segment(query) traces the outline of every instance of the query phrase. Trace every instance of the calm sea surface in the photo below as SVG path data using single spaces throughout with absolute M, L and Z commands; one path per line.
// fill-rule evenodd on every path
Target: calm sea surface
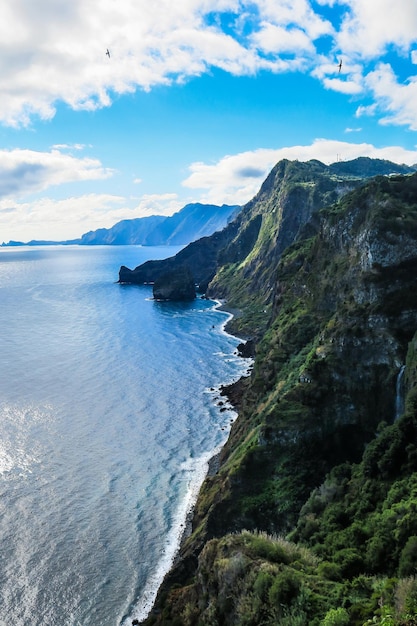
M 154 599 L 157 588 L 174 555 L 187 511 L 193 502 L 206 471 L 208 459 L 225 440 L 235 412 L 221 410 L 217 388 L 245 373 L 248 363 L 234 354 L 239 341 L 222 331 L 228 316 L 215 310 L 212 302 L 199 299 L 187 304 L 153 302 L 151 287 L 115 285 L 120 264 L 133 267 L 148 259 L 172 256 L 179 248 L 103 247 L 75 247 L 0 248 L 0 624 L 18 626 L 115 626 L 145 617 Z

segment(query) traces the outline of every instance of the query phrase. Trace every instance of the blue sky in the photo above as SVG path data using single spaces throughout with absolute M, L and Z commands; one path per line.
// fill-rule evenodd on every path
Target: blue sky
M 274 164 L 281 158 L 307 160 L 314 157 L 326 163 L 367 155 L 409 164 L 417 164 L 417 3 L 413 0 L 203 0 L 161 0 L 157 3 L 142 0 L 16 0 L 0 7 L 0 240 L 69 239 L 100 227 L 109 227 L 120 220 L 154 214 L 170 215 L 189 202 L 242 204 L 251 199 Z

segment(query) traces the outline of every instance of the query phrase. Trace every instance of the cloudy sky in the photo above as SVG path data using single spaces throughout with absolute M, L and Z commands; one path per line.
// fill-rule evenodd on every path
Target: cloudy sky
M 100 227 L 109 227 L 119 220 L 153 214 L 171 214 L 190 202 L 242 204 L 251 199 L 274 164 L 283 157 L 302 160 L 316 158 L 328 163 L 367 155 L 409 164 L 417 164 L 417 3 L 413 0 L 163 0 L 15 0 L 0 5 L 0 240 L 69 239 Z

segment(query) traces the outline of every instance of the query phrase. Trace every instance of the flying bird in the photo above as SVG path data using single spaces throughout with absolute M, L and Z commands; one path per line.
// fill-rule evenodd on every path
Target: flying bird
M 108 48 L 107 47 L 106 54 L 110 59 L 110 53 Z
M 342 59 L 341 59 L 338 66 L 339 68 L 339 73 L 341 72 L 342 66 Z

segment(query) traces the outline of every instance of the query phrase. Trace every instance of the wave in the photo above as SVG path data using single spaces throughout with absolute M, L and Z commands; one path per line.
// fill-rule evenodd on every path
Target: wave
M 186 531 L 187 521 L 195 505 L 202 483 L 207 475 L 211 458 L 220 452 L 224 444 L 220 444 L 216 449 L 203 455 L 197 459 L 188 459 L 181 464 L 179 470 L 181 481 L 186 483 L 187 487 L 185 495 L 173 516 L 172 526 L 167 536 L 157 568 L 149 578 L 139 600 L 132 609 L 131 614 L 122 621 L 123 626 L 130 624 L 133 619 L 144 620 L 149 614 L 153 606 L 160 586 L 165 576 L 172 566 L 178 553 L 182 540 Z
M 192 513 L 202 485 L 209 471 L 210 461 L 220 453 L 227 439 L 232 424 L 236 419 L 238 415 L 226 398 L 222 398 L 222 411 L 227 411 L 228 421 L 227 426 L 219 424 L 224 435 L 223 441 L 212 450 L 196 459 L 191 458 L 185 461 L 180 465 L 179 472 L 182 476 L 182 481 L 187 483 L 186 493 L 173 516 L 172 526 L 167 536 L 157 567 L 148 579 L 138 601 L 134 605 L 129 615 L 122 620 L 122 626 L 129 626 L 135 618 L 140 622 L 146 619 L 153 607 L 160 587 L 166 575 L 171 569 L 179 552 L 183 539 L 189 533 Z M 215 354 L 225 361 L 235 361 L 241 364 L 240 371 L 241 376 L 248 375 L 254 359 L 241 357 L 236 353 L 231 355 L 221 351 Z M 215 301 L 212 310 L 223 314 L 226 318 L 220 328 L 221 333 L 230 337 L 236 338 L 226 331 L 226 324 L 234 317 L 230 312 L 218 310 L 223 304 L 219 301 Z M 206 388 L 205 392 L 213 396 L 212 401 L 221 399 L 220 392 L 222 384 L 211 388 Z M 233 380 L 237 379 L 239 375 L 234 375 Z M 225 360 L 226 356 L 233 357 Z

